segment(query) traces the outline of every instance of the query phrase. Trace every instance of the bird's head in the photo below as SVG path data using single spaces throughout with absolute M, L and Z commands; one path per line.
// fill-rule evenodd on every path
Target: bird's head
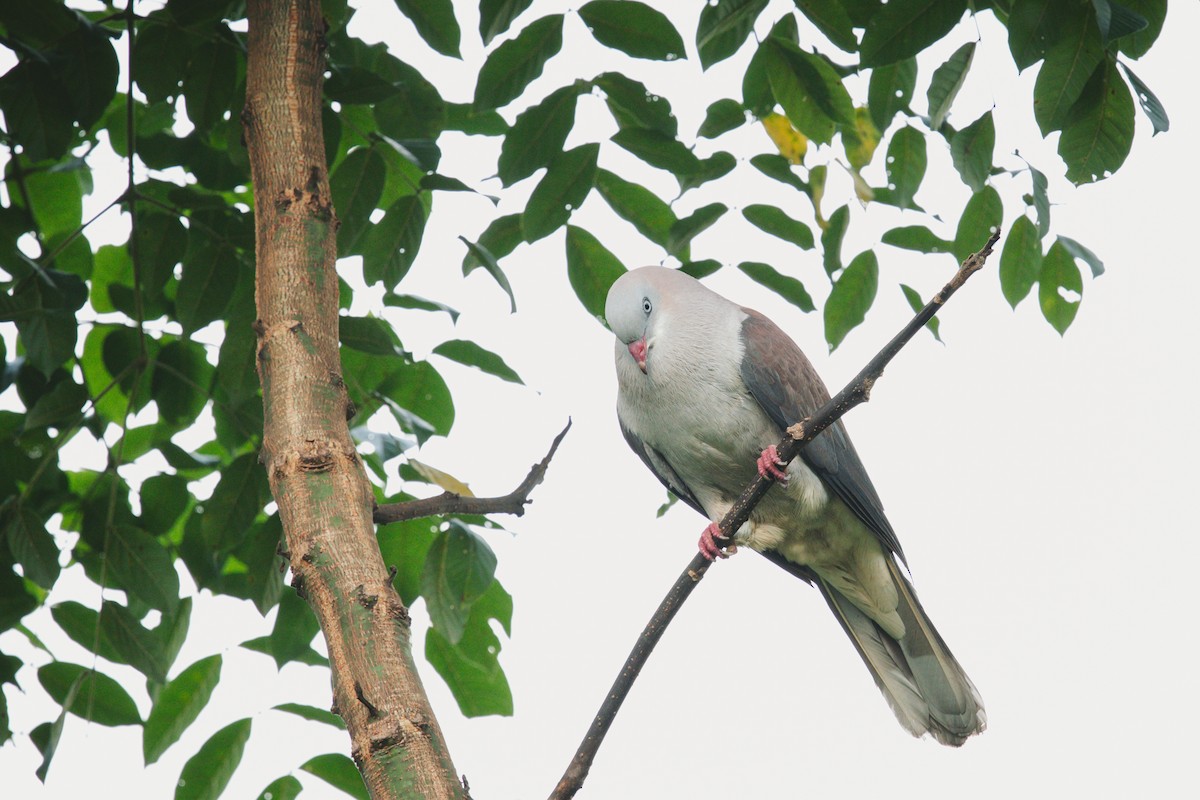
M 613 283 L 606 300 L 605 316 L 610 328 L 618 340 L 625 345 L 630 356 L 643 373 L 647 373 L 647 360 L 654 344 L 655 334 L 661 327 L 665 296 L 663 290 L 664 274 L 675 271 L 658 267 L 643 267 L 626 273 Z

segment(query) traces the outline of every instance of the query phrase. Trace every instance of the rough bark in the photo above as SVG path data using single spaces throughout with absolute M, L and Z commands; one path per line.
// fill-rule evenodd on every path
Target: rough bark
M 330 198 L 321 124 L 324 27 L 318 0 L 252 0 L 248 3 L 249 31 L 247 93 L 243 122 L 254 182 L 256 224 L 258 369 L 263 389 L 265 424 L 262 455 L 282 523 L 295 587 L 314 609 L 328 645 L 335 709 L 346 721 L 355 758 L 372 798 L 461 798 L 464 793 L 412 660 L 409 616 L 391 583 L 377 545 L 372 519 L 372 493 L 347 425 L 348 398 L 342 378 L 338 347 L 338 284 L 335 268 L 337 220 Z

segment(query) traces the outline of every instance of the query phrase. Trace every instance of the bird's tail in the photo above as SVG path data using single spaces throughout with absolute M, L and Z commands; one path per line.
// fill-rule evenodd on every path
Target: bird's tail
M 959 746 L 970 736 L 986 728 L 986 715 L 980 695 L 922 609 L 910 583 L 890 557 L 889 564 L 899 599 L 898 612 L 904 624 L 905 635 L 897 641 L 841 593 L 819 577 L 815 582 L 866 664 L 874 679 L 902 726 L 918 737 L 928 733 L 944 745 Z

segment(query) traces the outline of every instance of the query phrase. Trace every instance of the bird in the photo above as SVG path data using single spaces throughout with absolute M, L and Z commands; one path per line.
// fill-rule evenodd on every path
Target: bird
M 808 416 L 830 399 L 827 389 L 799 346 L 765 315 L 732 302 L 680 270 L 653 265 L 627 271 L 612 284 L 606 298 L 605 319 L 615 338 L 619 425 L 629 446 L 670 492 L 711 521 L 698 543 L 707 560 L 725 556 L 742 544 L 817 588 L 852 642 L 901 725 L 916 738 L 928 734 L 943 745 L 958 746 L 987 727 L 982 697 L 924 612 L 906 572 L 907 561 L 877 493 L 840 420 L 817 436 L 784 468 L 775 448 L 789 426 Z M 722 540 L 719 522 L 757 472 L 776 481 L 731 540 Z

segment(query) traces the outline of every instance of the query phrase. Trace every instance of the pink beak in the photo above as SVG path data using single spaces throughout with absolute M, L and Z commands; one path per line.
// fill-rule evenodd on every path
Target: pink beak
M 639 369 L 645 374 L 647 370 L 646 366 L 647 350 L 646 338 L 643 336 L 642 338 L 630 343 L 627 348 L 635 361 Z

